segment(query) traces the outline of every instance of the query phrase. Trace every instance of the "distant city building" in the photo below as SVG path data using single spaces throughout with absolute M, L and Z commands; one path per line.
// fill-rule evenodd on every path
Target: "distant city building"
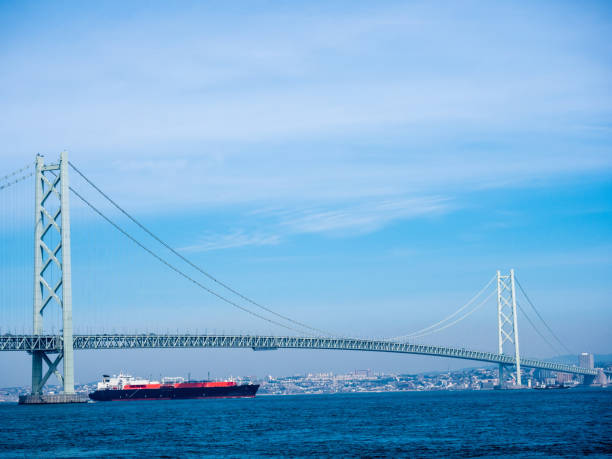
M 594 368 L 594 355 L 591 353 L 588 353 L 584 352 L 580 354 L 579 359 L 579 366 L 587 368 Z
M 548 378 L 553 378 L 556 376 L 555 375 L 551 370 L 537 369 L 534 372 L 534 377 L 539 380 L 543 381 Z
M 569 382 L 573 380 L 573 375 L 569 373 L 566 373 L 558 372 L 556 377 L 557 383 L 561 384 L 567 382 Z

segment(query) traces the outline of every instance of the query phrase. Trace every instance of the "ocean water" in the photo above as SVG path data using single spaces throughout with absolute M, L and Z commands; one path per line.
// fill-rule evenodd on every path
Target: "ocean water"
M 612 389 L 571 389 L 542 391 L 419 392 L 288 396 L 259 396 L 253 399 L 201 400 L 146 402 L 115 402 L 72 405 L 24 406 L 0 403 L 0 457 L 187 457 L 220 456 L 228 457 L 281 456 L 387 457 L 452 456 L 577 457 L 586 455 L 601 456 L 612 455 Z

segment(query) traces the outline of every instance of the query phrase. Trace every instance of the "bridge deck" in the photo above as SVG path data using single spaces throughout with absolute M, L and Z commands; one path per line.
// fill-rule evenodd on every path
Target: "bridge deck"
M 393 342 L 389 341 L 347 338 L 232 335 L 170 335 L 142 334 L 126 335 L 115 334 L 111 335 L 74 335 L 74 350 L 99 349 L 134 349 L 157 348 L 204 348 L 303 349 L 347 350 L 415 354 L 462 359 L 514 366 L 516 362 L 513 356 L 448 347 Z M 25 351 L 29 352 L 37 350 L 52 352 L 60 351 L 63 346 L 62 335 L 2 335 L 0 339 L 0 351 Z M 593 376 L 597 375 L 597 370 L 569 365 L 530 359 L 521 359 L 521 366 L 569 373 Z

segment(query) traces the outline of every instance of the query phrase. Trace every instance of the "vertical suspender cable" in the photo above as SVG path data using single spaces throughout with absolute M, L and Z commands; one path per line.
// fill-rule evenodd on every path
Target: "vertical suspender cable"
M 93 188 L 112 204 L 116 208 L 146 233 L 184 262 L 217 284 L 228 290 L 235 295 L 257 307 L 270 313 L 284 320 L 304 328 L 326 335 L 334 335 L 325 331 L 305 324 L 278 313 L 244 295 L 213 276 L 184 256 L 177 251 L 137 220 L 113 200 L 92 182 L 71 163 L 69 162 L 70 166 Z
M 528 303 L 529 303 L 536 314 L 541 321 L 550 333 L 555 339 L 569 354 L 574 354 L 558 337 L 549 326 L 543 318 L 531 300 L 518 280 L 516 278 L 516 282 Z

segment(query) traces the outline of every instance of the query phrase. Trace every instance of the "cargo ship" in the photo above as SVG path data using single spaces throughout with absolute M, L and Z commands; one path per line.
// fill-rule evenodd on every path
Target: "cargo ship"
M 97 384 L 97 390 L 89 394 L 89 398 L 94 401 L 121 401 L 154 400 L 195 399 L 222 398 L 242 398 L 255 397 L 259 384 L 246 384 L 238 385 L 233 381 L 188 381 L 180 377 L 166 377 L 158 381 L 152 381 L 121 373 L 117 376 L 103 375 L 102 381 Z

